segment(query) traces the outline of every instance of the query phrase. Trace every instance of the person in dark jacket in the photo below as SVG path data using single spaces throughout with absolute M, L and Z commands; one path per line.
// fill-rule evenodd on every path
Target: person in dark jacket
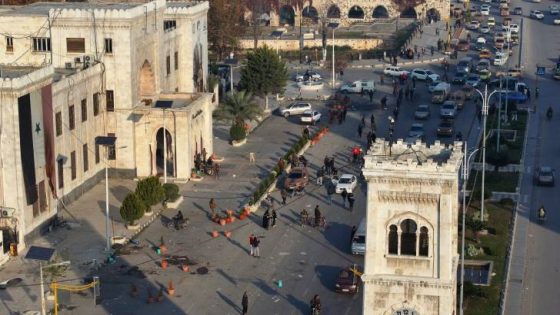
M 355 199 L 355 198 L 352 192 L 350 192 L 347 194 L 347 198 L 349 203 L 349 209 L 352 210 L 354 205 Z
M 264 214 L 263 216 L 263 220 L 262 224 L 263 228 L 268 229 L 269 229 L 270 225 L 270 218 L 271 218 L 269 210 L 267 209 Z
M 341 196 L 343 200 L 342 199 L 343 203 L 343 207 L 345 207 L 347 196 L 348 194 L 346 190 L 344 188 L 341 193 Z
M 245 315 L 247 314 L 248 310 L 248 296 L 246 291 L 245 291 L 242 298 L 242 314 Z

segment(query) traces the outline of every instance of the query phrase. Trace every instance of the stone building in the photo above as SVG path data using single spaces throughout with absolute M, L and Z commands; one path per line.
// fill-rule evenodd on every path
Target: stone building
M 378 1 L 360 0 L 346 0 L 342 1 L 324 0 L 303 1 L 303 5 L 298 6 L 299 1 L 281 0 L 278 6 L 264 16 L 269 20 L 270 25 L 275 26 L 298 26 L 301 24 L 312 25 L 317 23 L 322 20 L 339 23 L 343 26 L 348 26 L 355 23 L 371 22 L 377 19 L 401 18 L 424 19 L 428 21 L 433 20 L 435 21 L 448 18 L 450 10 L 450 0 L 382 0 Z M 248 17 L 253 13 L 248 12 Z
M 209 155 L 213 153 L 212 114 L 216 104 L 213 94 L 205 92 L 208 65 L 207 50 L 207 20 L 208 2 L 169 2 L 157 0 L 152 2 L 104 3 L 41 3 L 0 9 L 0 32 L 4 38 L 0 43 L 0 111 L 1 134 L 0 201 L 6 212 L 0 220 L 4 238 L 2 254 L 6 252 L 10 242 L 18 241 L 20 249 L 25 246 L 25 241 L 37 233 L 55 213 L 58 203 L 73 201 L 103 177 L 102 171 L 107 164 L 112 175 L 129 178 L 163 174 L 164 156 L 169 179 L 189 180 L 196 155 L 204 149 Z M 105 148 L 95 145 L 96 136 L 115 136 L 115 146 Z
M 364 175 L 367 181 L 367 229 L 364 273 L 362 277 L 364 284 L 363 314 L 374 315 L 395 315 L 399 314 L 422 315 L 448 315 L 455 314 L 456 298 L 456 279 L 459 256 L 457 252 L 458 240 L 458 200 L 459 170 L 463 156 L 461 143 L 457 142 L 452 146 L 445 146 L 437 141 L 430 148 L 419 142 L 409 146 L 401 140 L 392 145 L 382 139 L 378 139 L 369 150 L 365 158 Z

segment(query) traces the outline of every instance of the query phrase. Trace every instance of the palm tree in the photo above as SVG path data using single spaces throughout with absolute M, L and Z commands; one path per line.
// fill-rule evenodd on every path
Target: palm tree
M 232 126 L 238 124 L 243 124 L 247 120 L 253 120 L 262 115 L 263 111 L 261 107 L 253 101 L 253 95 L 249 92 L 243 91 L 239 91 L 228 97 L 222 104 L 221 102 L 215 113 L 216 118 L 220 120 L 231 122 Z

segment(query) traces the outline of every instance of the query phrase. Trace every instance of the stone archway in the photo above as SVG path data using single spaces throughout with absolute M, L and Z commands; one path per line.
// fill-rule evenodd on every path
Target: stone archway
M 139 76 L 139 94 L 142 99 L 151 97 L 155 95 L 155 78 L 150 62 L 147 60 L 145 60 L 140 70 Z
M 387 8 L 381 5 L 378 6 L 373 9 L 372 17 L 375 18 L 389 18 L 389 14 Z
M 156 150 L 155 154 L 156 168 L 156 173 L 163 175 L 164 169 L 164 145 L 163 138 L 164 130 L 162 126 L 158 130 L 156 134 Z M 167 176 L 174 176 L 174 159 L 173 148 L 172 143 L 173 145 L 172 136 L 167 128 L 165 131 L 166 136 L 167 158 Z
M 437 9 L 433 8 L 431 9 L 429 9 L 426 13 L 426 19 L 428 22 L 433 21 L 433 22 L 437 22 L 441 20 L 441 15 Z
M 327 12 L 327 18 L 332 18 L 332 19 L 336 18 L 337 19 L 341 18 L 341 12 L 338 6 L 334 4 L 330 6 Z
M 291 26 L 295 26 L 295 13 L 294 8 L 288 5 L 285 5 L 280 8 L 280 25 L 282 26 L 287 24 Z
M 417 19 L 417 13 L 414 7 L 408 7 L 402 11 L 400 15 L 400 18 Z
M 348 18 L 351 19 L 364 19 L 365 13 L 364 15 L 364 10 L 359 6 L 352 6 L 348 12 Z
M 315 7 L 311 6 L 305 6 L 307 7 L 303 8 L 302 15 L 304 18 L 312 19 L 313 23 L 317 23 L 319 19 L 319 15 L 317 10 Z

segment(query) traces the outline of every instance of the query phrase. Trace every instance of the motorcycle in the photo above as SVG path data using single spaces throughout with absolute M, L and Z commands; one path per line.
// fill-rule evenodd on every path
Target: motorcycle
M 189 219 L 185 219 L 179 220 L 174 219 L 169 222 L 168 222 L 166 226 L 168 229 L 177 230 L 185 229 L 187 226 L 189 222 Z

